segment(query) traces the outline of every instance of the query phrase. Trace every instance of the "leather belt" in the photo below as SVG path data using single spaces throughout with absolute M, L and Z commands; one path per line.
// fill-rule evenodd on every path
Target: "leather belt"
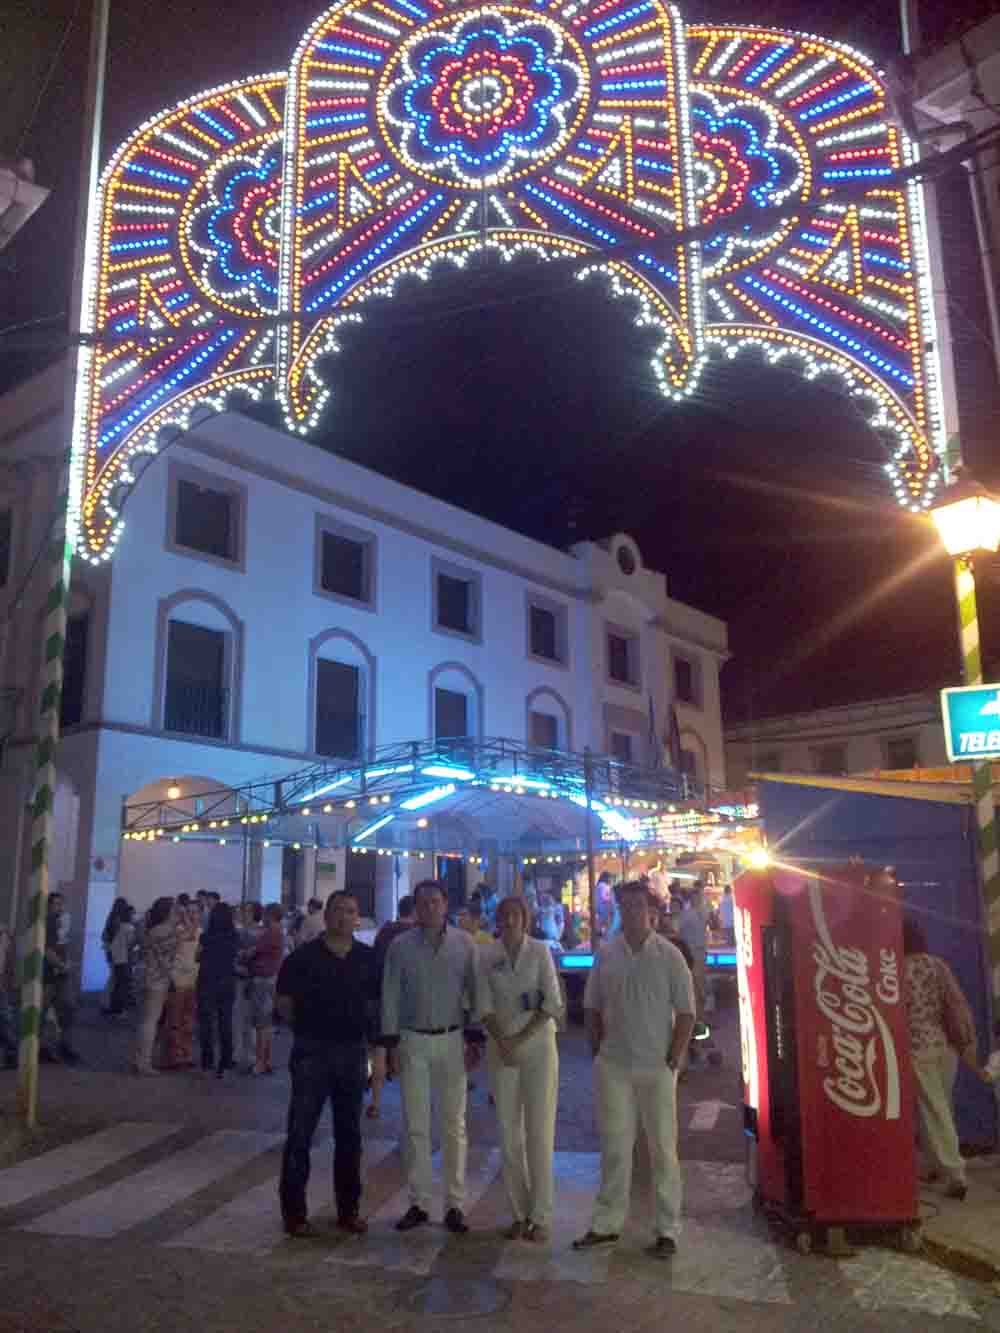
M 417 1033 L 419 1035 L 444 1035 L 459 1030 L 461 1025 L 455 1025 L 446 1027 L 423 1029 L 411 1028 L 407 1030 Z

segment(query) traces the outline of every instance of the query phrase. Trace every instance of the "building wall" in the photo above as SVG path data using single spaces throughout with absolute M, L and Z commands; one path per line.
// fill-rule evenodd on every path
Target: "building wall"
M 744 786 L 749 772 L 819 773 L 832 751 L 842 748 L 844 761 L 842 773 L 855 774 L 896 768 L 889 741 L 912 740 L 915 752 L 913 767 L 928 768 L 947 766 L 938 695 L 918 693 L 840 707 L 793 714 L 725 728 L 726 766 L 732 786 Z
M 314 759 L 312 662 L 317 652 L 345 653 L 366 664 L 371 676 L 370 746 L 424 739 L 432 733 L 431 682 L 468 690 L 477 705 L 476 733 L 526 740 L 529 704 L 561 717 L 560 746 L 605 752 L 611 723 L 628 725 L 636 737 L 636 763 L 651 762 L 650 714 L 659 737 L 669 736 L 674 656 L 681 651 L 697 664 L 699 705 L 678 707 L 680 727 L 698 756 L 698 777 L 720 787 L 725 783 L 717 673 L 727 654 L 726 625 L 669 598 L 666 577 L 643 567 L 636 546 L 622 535 L 565 552 L 548 547 L 244 418 L 230 415 L 211 419 L 149 460 L 125 508 L 126 526 L 113 560 L 99 567 L 74 562 L 73 609 L 90 613 L 83 720 L 64 737 L 59 763 L 74 796 L 74 843 L 64 872 L 75 920 L 81 923 L 84 986 L 104 984 L 99 936 L 108 908 L 124 884 L 139 909 L 162 893 L 211 886 L 237 897 L 243 876 L 241 853 L 226 846 L 209 864 L 193 851 L 121 843 L 121 805 L 138 793 L 164 795 L 172 779 L 227 787 L 282 775 Z M 4 399 L 0 440 L 0 501 L 16 505 L 14 570 L 0 596 L 1 612 L 43 541 L 55 496 L 63 424 L 58 407 L 62 371 L 58 366 Z M 225 631 L 230 636 L 237 700 L 231 732 L 225 741 L 163 734 L 165 623 L 171 617 Z M 185 469 L 234 488 L 244 499 L 239 561 L 229 564 L 178 549 L 173 541 L 172 480 Z M 33 720 L 37 712 L 44 564 L 43 560 L 0 647 L 0 684 L 23 690 L 17 728 L 8 759 L 9 772 L 30 777 Z M 313 588 L 318 523 L 324 521 L 362 531 L 375 541 L 375 596 L 370 609 L 326 596 Z M 470 639 L 437 630 L 432 623 L 434 574 L 439 563 L 481 580 L 481 633 Z M 563 665 L 539 661 L 528 653 L 528 604 L 534 596 L 565 614 L 567 657 Z M 637 637 L 638 680 L 634 688 L 608 680 L 606 634 L 611 624 Z M 281 871 L 269 862 L 263 896 L 274 898 Z M 377 901 L 388 906 L 394 886 L 379 882 Z

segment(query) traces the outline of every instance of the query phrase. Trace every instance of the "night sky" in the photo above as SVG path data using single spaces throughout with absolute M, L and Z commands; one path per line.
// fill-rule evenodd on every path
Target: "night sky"
M 729 621 L 734 659 L 723 672 L 725 715 L 732 720 L 958 682 L 958 652 L 950 568 L 924 521 L 904 516 L 891 500 L 883 469 L 886 448 L 843 396 L 760 364 L 754 356 L 709 370 L 691 401 L 679 407 L 656 394 L 648 365 L 653 340 L 632 324 L 628 303 L 612 303 L 599 283 L 583 284 L 528 262 L 501 272 L 491 267 L 409 286 L 393 303 L 370 304 L 365 326 L 344 336 L 344 351 L 325 365 L 335 392 L 319 442 L 366 465 L 558 546 L 624 529 L 638 538 L 646 563 L 667 571 L 672 594 Z M 0 258 L 0 325 L 55 316 L 42 330 L 0 340 L 0 388 L 56 356 L 66 308 L 88 0 L 21 0 L 0 65 L 6 104 L 0 156 L 27 154 L 53 195 Z M 206 0 L 113 0 L 103 159 L 143 119 L 184 96 L 230 79 L 286 67 L 300 34 L 321 9 L 320 1 Z M 960 168 L 941 198 L 966 456 L 978 476 L 1000 487 L 1000 414 L 964 174 Z M 692 0 L 681 8 L 689 20 L 747 21 L 823 32 L 889 60 L 899 42 L 894 0 L 819 5 L 802 0 Z M 986 0 L 927 1 L 925 40 L 939 40 L 945 27 L 997 7 Z M 986 569 L 981 594 L 988 671 L 1000 674 L 1000 595 L 994 573 Z M 73 10 L 76 19 L 35 118 L 31 112 Z

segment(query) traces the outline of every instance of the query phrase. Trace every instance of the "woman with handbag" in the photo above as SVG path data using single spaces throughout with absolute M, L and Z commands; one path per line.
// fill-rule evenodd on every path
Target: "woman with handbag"
M 944 1179 L 946 1197 L 962 1200 L 966 1197 L 965 1163 L 961 1156 L 953 1111 L 953 1087 L 960 1059 L 979 1073 L 977 1058 L 977 1038 L 973 1015 L 955 977 L 945 961 L 929 953 L 922 927 L 911 918 L 903 920 L 904 965 L 903 982 L 913 1070 L 918 1102 L 920 1146 L 931 1162 L 927 1180 Z

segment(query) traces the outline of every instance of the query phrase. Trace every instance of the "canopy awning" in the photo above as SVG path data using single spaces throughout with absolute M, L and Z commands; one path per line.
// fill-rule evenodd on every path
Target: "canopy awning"
M 176 799 L 124 804 L 122 837 L 143 841 L 230 840 L 417 854 L 457 852 L 466 856 L 512 854 L 525 859 L 586 854 L 588 816 L 593 847 L 691 845 L 691 832 L 709 821 L 736 826 L 747 821 L 712 810 L 708 795 L 672 769 L 637 767 L 605 756 L 536 749 L 507 739 L 476 741 L 464 739 L 385 746 L 363 763 L 331 761 L 310 766 L 279 778 L 253 781 L 237 788 L 184 792 Z

